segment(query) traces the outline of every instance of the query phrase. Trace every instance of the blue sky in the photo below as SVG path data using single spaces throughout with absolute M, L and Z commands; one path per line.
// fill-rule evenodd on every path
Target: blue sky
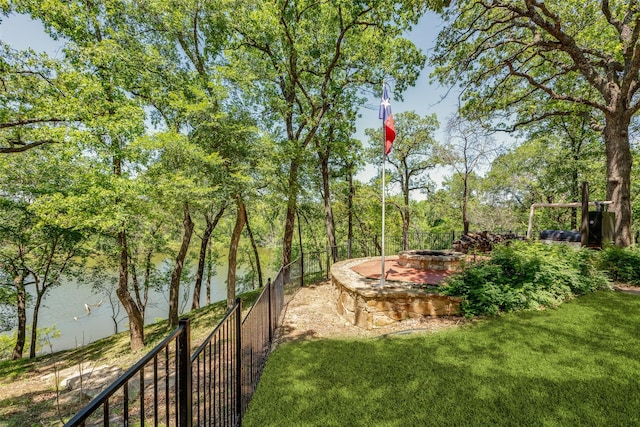
M 447 94 L 447 88 L 429 84 L 429 74 L 431 70 L 427 67 L 423 71 L 415 86 L 406 90 L 403 96 L 403 101 L 398 100 L 392 91 L 391 96 L 391 104 L 394 114 L 412 110 L 423 116 L 429 114 L 436 113 L 440 122 L 440 129 L 436 135 L 436 139 L 443 141 L 445 137 L 443 129 L 447 119 L 455 112 L 457 103 L 457 92 L 453 91 Z M 41 24 L 21 15 L 13 15 L 8 18 L 4 18 L 0 24 L 0 40 L 10 44 L 17 49 L 25 49 L 30 47 L 39 51 L 45 51 L 53 56 L 61 55 L 62 42 L 58 42 L 50 38 L 44 31 Z M 437 35 L 443 24 L 440 18 L 435 13 L 428 13 L 418 24 L 408 36 L 428 57 L 432 51 Z M 378 107 L 380 100 L 380 94 L 375 94 L 360 111 L 360 118 L 356 121 L 357 131 L 355 137 L 367 143 L 364 133 L 365 128 L 376 128 L 382 126 L 378 117 Z M 374 175 L 374 168 L 370 166 L 357 177 L 362 180 L 367 180 Z M 439 184 L 445 172 L 441 170 L 434 172 L 432 178 Z
M 440 143 L 445 141 L 444 127 L 448 118 L 454 114 L 457 108 L 457 91 L 442 87 L 436 83 L 429 84 L 431 69 L 427 65 L 422 72 L 415 86 L 407 89 L 403 94 L 402 102 L 396 98 L 395 94 L 391 93 L 391 107 L 394 114 L 406 111 L 414 111 L 423 116 L 435 113 L 440 123 L 440 127 L 435 136 Z M 437 35 L 443 26 L 442 20 L 434 13 L 429 13 L 423 17 L 415 28 L 409 33 L 408 37 L 425 55 L 430 56 L 435 45 Z M 381 128 L 381 122 L 378 118 L 378 111 L 381 93 L 370 99 L 366 106 L 360 109 L 360 118 L 356 121 L 357 131 L 355 137 L 367 144 L 368 142 L 363 131 L 368 128 Z M 430 173 L 432 179 L 439 187 L 444 176 L 451 173 L 444 168 L 438 168 Z M 375 175 L 375 168 L 370 165 L 365 171 L 358 175 L 359 179 L 366 181 Z M 425 197 L 417 194 L 412 194 L 413 199 L 421 199 Z
M 405 111 L 414 111 L 423 116 L 436 112 L 442 129 L 447 118 L 456 111 L 457 99 L 457 92 L 453 91 L 447 95 L 447 88 L 429 84 L 429 75 L 432 70 L 428 67 L 424 68 L 415 86 L 406 90 L 403 95 L 403 101 L 398 100 L 391 92 L 391 106 L 394 114 Z M 427 56 L 431 54 L 438 34 L 443 25 L 442 21 L 435 13 L 430 13 L 424 16 L 408 36 Z M 370 100 L 369 104 L 360 111 L 362 117 L 357 121 L 358 135 L 363 129 L 381 126 L 378 116 L 378 107 L 380 100 L 380 93 L 376 98 Z M 358 136 L 364 141 L 364 134 Z
M 41 24 L 33 21 L 29 18 L 23 15 L 13 15 L 8 18 L 2 18 L 2 22 L 0 22 L 0 40 L 10 44 L 16 49 L 25 49 L 30 47 L 38 51 L 45 51 L 54 56 L 58 52 L 60 56 L 59 50 L 63 44 L 52 39 L 45 33 Z

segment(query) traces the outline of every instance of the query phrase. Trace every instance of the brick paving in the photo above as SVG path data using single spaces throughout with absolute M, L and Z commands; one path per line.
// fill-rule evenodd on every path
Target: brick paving
M 424 270 L 411 267 L 399 266 L 397 256 L 385 257 L 385 280 L 435 285 L 439 283 L 446 277 L 452 274 L 452 271 L 430 270 Z M 380 279 L 382 272 L 381 260 L 374 258 L 351 267 L 351 269 L 365 277 L 373 279 Z

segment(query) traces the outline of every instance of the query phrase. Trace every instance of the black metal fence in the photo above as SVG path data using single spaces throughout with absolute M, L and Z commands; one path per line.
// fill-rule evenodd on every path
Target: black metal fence
M 280 270 L 275 280 L 266 285 L 242 321 L 242 303 L 240 298 L 194 353 L 190 356 L 190 332 L 189 319 L 181 319 L 177 329 L 73 417 L 65 426 L 126 426 L 130 425 L 173 426 L 239 426 L 267 359 L 285 302 L 285 292 L 300 285 L 305 279 L 302 261 L 298 259 Z
M 408 234 L 407 238 L 408 242 L 408 246 L 407 249 L 419 249 L 438 250 L 451 249 L 452 245 L 452 242 L 460 237 L 461 233 L 453 231 L 452 232 L 440 233 L 427 233 L 417 232 Z M 394 235 L 385 237 L 385 256 L 398 254 L 397 253 L 403 249 L 403 236 Z
M 66 426 L 97 426 L 160 425 L 173 426 L 184 425 L 189 416 L 190 406 L 190 394 L 188 390 L 191 386 L 189 379 L 191 371 L 189 367 L 190 335 L 188 319 L 180 320 L 178 328 L 100 394 L 67 423 Z
M 267 284 L 242 321 L 242 302 L 240 298 L 194 353 L 190 356 L 190 328 L 189 319 L 180 320 L 178 328 L 72 418 L 65 426 L 160 425 L 165 426 L 236 426 L 240 424 L 267 360 L 285 303 L 287 290 L 328 278 L 334 250 L 337 259 L 344 259 L 380 255 L 380 245 L 364 245 L 361 241 L 321 251 L 303 252 L 298 259 L 280 270 L 275 280 Z M 456 233 L 424 234 L 411 235 L 410 247 L 428 249 L 447 249 L 456 237 Z M 402 249 L 402 237 L 392 236 L 385 239 L 385 255 L 394 254 Z
M 452 246 L 452 242 L 460 238 L 461 232 L 452 231 L 443 233 L 421 232 L 410 233 L 408 236 L 408 249 L 426 249 L 437 250 L 450 249 Z M 357 239 L 338 246 L 332 249 L 336 254 L 336 259 L 345 259 L 376 256 L 380 256 L 381 252 L 381 239 Z M 403 249 L 403 236 L 399 235 L 385 236 L 384 249 L 385 256 L 394 255 Z
M 242 412 L 242 379 L 241 374 L 243 365 L 241 360 L 242 338 L 241 318 L 242 306 L 239 298 L 215 329 L 204 341 L 190 358 L 192 380 L 191 399 L 191 414 L 185 419 L 189 421 L 178 425 L 185 426 L 197 425 L 226 426 L 238 425 Z
M 297 271 L 304 270 L 304 278 L 297 274 L 296 279 L 303 280 L 302 285 L 328 279 L 330 267 L 333 259 L 340 260 L 367 257 L 380 256 L 381 246 L 378 242 L 366 240 L 366 241 L 355 240 L 335 247 L 319 251 L 315 250 L 301 253 L 298 261 L 302 264 Z M 423 249 L 438 250 L 451 249 L 453 242 L 461 237 L 462 233 L 453 231 L 444 233 L 413 233 L 408 236 L 408 249 Z M 385 256 L 394 255 L 403 249 L 403 236 L 392 235 L 385 238 Z
M 354 239 L 353 241 L 342 244 L 332 248 L 327 249 L 330 254 L 335 253 L 335 259 L 340 260 L 355 258 L 380 256 L 381 252 L 381 239 Z M 426 233 L 416 232 L 408 235 L 408 249 L 423 249 L 438 250 L 451 249 L 453 241 L 459 239 L 462 233 L 453 231 L 444 233 Z M 394 255 L 403 249 L 403 237 L 398 235 L 385 236 L 385 256 Z

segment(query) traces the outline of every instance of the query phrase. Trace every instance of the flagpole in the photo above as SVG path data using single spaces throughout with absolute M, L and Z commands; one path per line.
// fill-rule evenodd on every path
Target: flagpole
M 382 210 L 382 226 L 381 247 L 382 245 L 381 254 L 381 276 L 380 285 L 381 287 L 385 285 L 385 203 L 385 180 L 386 158 L 386 134 L 385 125 L 383 121 L 382 128 L 382 141 L 383 139 L 382 148 Z
M 386 130 L 384 121 L 383 119 L 381 130 L 382 128 L 382 170 L 381 189 L 382 197 L 381 220 L 382 229 L 381 240 L 381 272 L 380 287 L 385 286 L 385 207 L 386 203 L 385 198 L 385 185 L 386 163 Z M 385 97 L 384 92 L 386 83 L 383 79 L 383 98 Z
M 387 142 L 383 122 L 382 127 L 382 165 L 382 249 L 380 252 L 382 256 L 382 273 L 380 276 L 380 286 L 384 286 L 384 230 L 384 222 L 385 198 L 384 183 L 386 164 L 386 159 L 387 155 L 385 151 L 386 151 L 386 142 Z
M 386 208 L 385 193 L 386 157 L 390 151 L 392 142 L 395 138 L 396 133 L 390 106 L 389 98 L 385 81 L 383 81 L 382 96 L 380 105 L 379 118 L 382 119 L 382 180 L 382 225 L 381 272 L 380 287 L 385 286 L 385 209 Z

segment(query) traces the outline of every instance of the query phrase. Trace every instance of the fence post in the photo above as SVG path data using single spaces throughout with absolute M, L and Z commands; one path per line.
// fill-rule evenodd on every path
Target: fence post
M 333 260 L 333 253 L 334 247 L 331 247 L 331 253 L 329 248 L 327 245 L 326 256 L 326 268 L 325 279 L 329 277 L 330 261 L 331 259 L 331 263 Z
M 304 285 L 304 277 L 305 273 L 304 262 L 304 252 L 301 248 L 300 263 L 300 268 L 301 272 L 300 285 L 302 288 Z
M 581 192 L 582 196 L 581 201 L 581 212 L 582 216 L 581 227 L 581 247 L 588 246 L 589 242 L 589 184 L 586 180 L 582 182 Z
M 242 379 L 242 302 L 241 298 L 237 298 L 236 301 L 236 369 L 237 372 L 236 383 L 237 394 L 236 392 L 237 427 L 242 425 L 243 402 L 242 389 L 243 384 Z
M 272 313 L 273 295 L 271 285 L 271 283 L 269 283 L 267 293 L 268 291 L 268 318 L 269 340 L 270 345 L 273 341 L 273 330 Z
M 178 388 L 179 410 L 179 425 L 182 427 L 192 427 L 192 368 L 190 362 L 190 320 L 186 318 L 179 320 L 179 325 L 183 330 L 178 339 Z

